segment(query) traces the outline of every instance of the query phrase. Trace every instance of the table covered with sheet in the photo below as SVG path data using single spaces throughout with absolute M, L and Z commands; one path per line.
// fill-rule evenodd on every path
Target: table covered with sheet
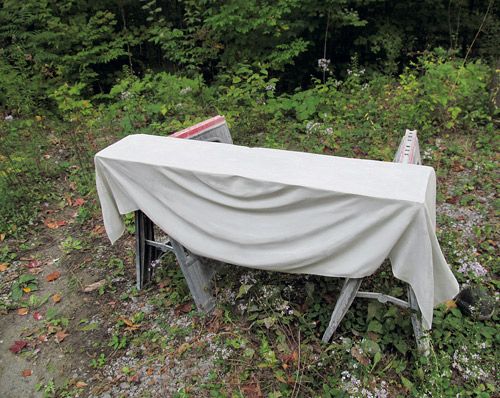
M 96 180 L 106 232 L 113 243 L 123 234 L 125 226 L 121 215 L 140 209 L 159 227 L 195 254 L 233 264 L 266 270 L 350 278 L 361 278 L 374 273 L 386 258 L 390 258 L 394 276 L 410 284 L 415 293 L 426 327 L 431 328 L 433 306 L 458 294 L 458 284 L 444 258 L 435 234 L 435 174 L 432 168 L 424 166 L 345 158 L 281 150 L 258 148 L 147 135 L 131 135 L 102 150 L 95 155 Z

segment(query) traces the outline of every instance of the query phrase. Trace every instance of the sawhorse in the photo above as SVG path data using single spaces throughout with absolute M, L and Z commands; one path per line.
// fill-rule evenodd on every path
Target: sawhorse
M 215 273 L 214 268 L 204 263 L 199 257 L 188 251 L 179 243 L 170 238 L 165 242 L 156 242 L 154 235 L 154 224 L 147 216 L 140 211 L 136 211 L 135 215 L 136 231 L 136 258 L 137 288 L 140 289 L 151 280 L 153 272 L 153 264 L 163 253 L 171 252 L 175 254 L 198 310 L 208 313 L 215 308 L 215 300 L 211 292 L 212 288 L 212 279 Z M 411 287 L 407 286 L 408 301 L 403 300 L 380 293 L 358 291 L 362 282 L 362 278 L 347 278 L 340 293 L 332 314 L 331 319 L 321 340 L 325 343 L 329 341 L 341 322 L 356 297 L 361 298 L 375 299 L 383 303 L 389 302 L 412 311 L 411 320 L 419 352 L 427 356 L 429 352 L 429 339 L 422 326 L 419 308 L 415 295 Z M 232 144 L 232 140 L 224 119 L 219 116 L 172 135 L 175 137 L 228 143 Z M 418 139 L 415 131 L 407 130 L 395 155 L 394 162 L 417 164 L 421 164 Z

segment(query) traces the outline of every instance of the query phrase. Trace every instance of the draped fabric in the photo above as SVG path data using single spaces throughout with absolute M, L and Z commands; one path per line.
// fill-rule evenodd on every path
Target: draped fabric
M 458 285 L 444 258 L 435 234 L 435 174 L 433 169 L 425 166 L 353 159 L 280 150 L 257 148 L 146 135 L 131 135 L 100 151 L 95 157 L 97 187 L 107 234 L 113 244 L 125 231 L 121 215 L 139 209 L 169 235 L 195 254 L 242 266 L 283 272 L 321 275 L 333 277 L 360 278 L 373 274 L 386 258 L 390 258 L 394 276 L 410 284 L 414 291 L 427 328 L 431 328 L 433 306 L 458 294 Z

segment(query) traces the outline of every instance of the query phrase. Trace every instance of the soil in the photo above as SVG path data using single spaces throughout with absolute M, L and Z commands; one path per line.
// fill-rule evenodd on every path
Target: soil
M 16 258 L 0 276 L 2 299 L 11 306 L 11 310 L 1 312 L 0 333 L 0 396 L 7 398 L 53 396 L 62 389 L 76 390 L 77 396 L 87 396 L 91 394 L 93 384 L 101 378 L 100 373 L 91 367 L 92 361 L 104 349 L 95 342 L 109 341 L 108 329 L 116 320 L 114 313 L 117 307 L 111 292 L 100 295 L 98 290 L 86 293 L 82 289 L 109 276 L 104 266 L 111 256 L 129 251 L 133 243 L 130 236 L 111 249 L 100 228 L 97 234 L 88 231 L 88 227 L 82 233 L 88 235 L 78 238 L 83 231 L 74 219 L 75 208 L 68 206 L 61 210 L 51 209 L 45 212 L 51 219 L 64 220 L 67 224 L 51 229 L 44 225 L 37 226 L 31 241 L 9 241 L 9 250 L 17 253 Z M 20 275 L 34 272 L 38 283 L 38 290 L 25 294 L 23 300 L 32 295 L 41 298 L 48 298 L 46 302 L 37 308 L 22 306 L 18 308 L 28 308 L 28 314 L 22 315 L 14 308 L 9 296 L 12 285 Z M 62 242 L 69 236 L 84 242 L 84 248 L 67 253 L 62 251 Z M 132 277 L 124 284 L 125 278 L 115 278 L 116 289 L 130 290 L 133 285 Z M 27 346 L 19 353 L 14 353 L 9 350 L 16 340 L 27 342 Z M 50 282 L 46 278 L 56 271 L 60 273 L 60 277 Z M 32 260 L 38 261 L 39 267 L 27 268 Z M 57 293 L 61 298 L 58 303 L 52 299 Z M 104 392 L 96 396 L 106 396 Z

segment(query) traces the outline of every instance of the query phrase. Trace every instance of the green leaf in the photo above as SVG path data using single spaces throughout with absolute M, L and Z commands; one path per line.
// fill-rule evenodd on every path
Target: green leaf
M 366 338 L 361 341 L 360 346 L 362 348 L 363 352 L 372 357 L 377 353 L 381 352 L 381 349 L 378 343 L 372 340 Z
M 374 319 L 372 320 L 371 320 L 366 331 L 371 332 L 369 331 L 381 334 L 382 332 L 382 324 L 378 321 Z
M 405 341 L 401 340 L 400 340 L 393 343 L 397 350 L 403 354 L 406 354 L 408 351 L 408 346 Z
M 248 285 L 244 284 L 240 286 L 239 291 L 236 297 L 237 299 L 242 297 L 247 294 L 250 289 L 253 285 Z
M 382 355 L 380 351 L 379 351 L 374 354 L 373 362 L 372 371 L 380 361 L 382 359 Z
M 19 279 L 19 283 L 23 284 L 29 282 L 30 282 L 36 279 L 35 276 L 28 274 L 22 274 Z
M 12 299 L 15 301 L 19 300 L 22 297 L 23 293 L 22 289 L 17 284 L 12 286 L 11 295 Z
M 411 390 L 413 387 L 413 383 L 408 379 L 403 376 L 400 376 L 401 380 L 402 383 L 404 387 Z

